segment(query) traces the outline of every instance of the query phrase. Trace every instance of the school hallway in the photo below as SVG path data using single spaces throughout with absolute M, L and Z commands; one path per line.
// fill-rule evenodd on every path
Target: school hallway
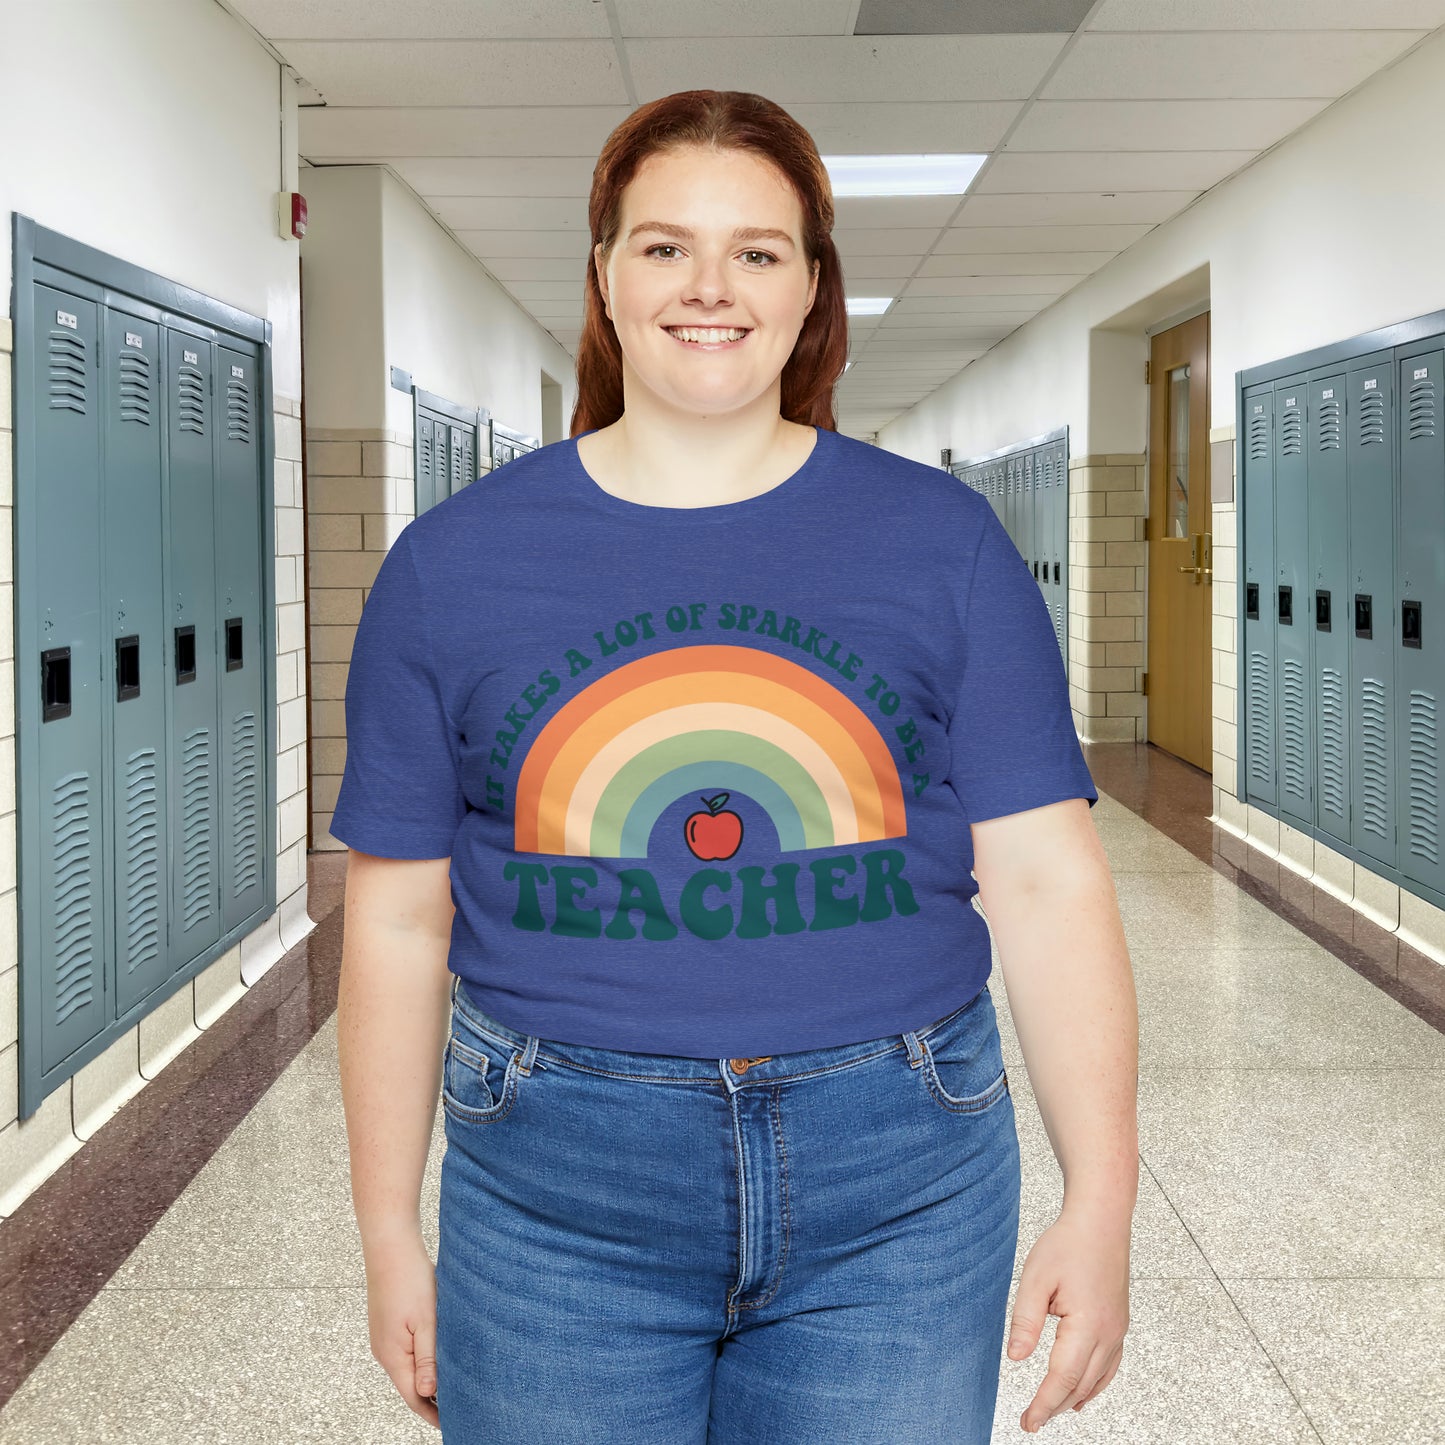
M 1445 1439 L 1445 1391 L 1435 1346 L 1445 1328 L 1445 1005 L 1439 966 L 1287 866 L 1211 821 L 1209 779 L 1152 748 L 1103 743 L 1085 748 L 1101 796 L 1093 813 L 1115 879 L 1140 1001 L 1140 1188 L 1132 1235 L 1131 1325 L 1119 1374 L 1102 1397 L 1043 1426 L 1043 1438 L 1082 1442 L 1187 1442 L 1191 1445 L 1392 1445 Z M 428 1441 L 437 1435 L 408 1411 L 369 1354 L 359 1240 L 351 1210 L 336 1053 L 335 989 L 340 957 L 342 856 L 310 856 L 316 929 L 167 1072 L 37 1191 L 0 1236 L 8 1356 L 0 1436 L 5 1445 Z M 991 981 L 1017 1113 L 1024 1174 L 1016 1280 L 1029 1244 L 1057 1215 L 1063 1183 L 1026 1080 L 996 958 Z M 1057 1320 L 1050 1319 L 1030 1360 L 1002 1360 L 994 1442 L 1023 1440 L 1017 1419 L 1043 1375 Z M 422 1200 L 428 1248 L 435 1252 L 438 1169 L 443 1148 L 440 1112 Z
M 1023 1161 L 1011 1311 L 1028 1250 L 1060 1214 L 1063 1178 L 1019 1040 L 999 952 L 960 860 L 970 825 L 1037 810 L 1024 876 L 1043 887 L 1054 802 L 1098 788 L 1090 817 L 1111 867 L 1139 1006 L 1138 1182 L 1123 1363 L 1095 1399 L 1042 1425 L 1044 1439 L 1138 1445 L 1445 1445 L 1445 266 L 1445 0 L 136 0 L 0 0 L 0 951 L 0 1445 L 283 1445 L 434 1440 L 372 1357 L 336 1044 L 348 857 L 453 861 L 450 970 L 567 1036 L 711 1057 L 728 1083 L 805 1037 L 873 1038 L 939 997 L 974 998 L 986 955 Z M 1081 939 L 1076 995 L 1051 1023 L 1082 1124 L 1104 1124 L 1104 1086 L 1073 1065 L 1108 1025 L 1064 1029 L 1106 962 Z M 1051 1314 L 1029 1359 L 1000 1358 L 993 1442 L 1018 1442 L 1060 1322 Z M 849 1113 L 865 1169 L 828 1169 L 912 1225 L 889 1182 L 928 1174 L 907 1118 L 890 1177 Z M 671 490 L 642 486 L 645 433 L 670 395 L 692 409 Z M 438 1104 L 421 1214 L 435 1249 L 447 1089 Z M 739 419 L 772 422 L 768 464 L 723 463 Z M 938 1381 L 893 1341 L 894 1414 L 913 1380 Z M 930 1126 L 981 1101 L 948 1097 L 929 1056 Z M 732 145 L 646 149 L 690 124 Z M 988 1108 L 1006 1098 L 991 1033 Z M 738 1306 L 758 1230 L 739 1241 Z M 777 1256 L 802 1275 L 799 1228 Z

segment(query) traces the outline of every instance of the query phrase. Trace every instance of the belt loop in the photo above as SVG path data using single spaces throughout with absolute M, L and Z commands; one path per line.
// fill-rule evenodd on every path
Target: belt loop
M 527 1045 L 518 1067 L 518 1072 L 524 1076 L 530 1075 L 540 1041 L 539 1036 L 528 1036 Z
M 460 975 L 454 973 L 452 977 L 449 995 L 451 1001 L 454 1005 L 460 981 Z
M 902 1036 L 907 1053 L 910 1068 L 916 1069 L 921 1066 L 924 1053 L 923 1046 L 916 1031 L 906 1031 Z

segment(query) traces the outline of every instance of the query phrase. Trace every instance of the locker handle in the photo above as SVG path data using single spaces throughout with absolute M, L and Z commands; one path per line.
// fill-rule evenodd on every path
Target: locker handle
M 1320 589 L 1315 592 L 1315 603 L 1316 625 L 1318 631 L 1327 632 L 1332 631 L 1331 618 L 1331 595 L 1329 589 Z
M 1283 625 L 1292 625 L 1292 586 L 1282 585 L 1278 589 L 1278 622 Z
M 238 617 L 226 619 L 225 625 L 226 639 L 226 671 L 232 671 L 242 668 L 244 664 L 242 634 L 242 619 Z
M 1421 649 L 1422 602 L 1406 600 L 1402 602 L 1402 646 Z
M 1259 620 L 1259 584 L 1254 582 L 1246 583 L 1246 620 Z
M 1372 594 L 1355 594 L 1355 637 L 1368 640 L 1372 638 Z
M 1053 564 L 1053 580 L 1056 585 L 1060 582 L 1060 563 L 1056 561 Z
M 69 645 L 43 651 L 41 655 L 42 676 L 41 680 L 42 722 L 47 722 L 71 715 L 70 663 L 71 651 Z
M 179 685 L 195 681 L 197 675 L 196 666 L 195 635 L 194 625 L 185 625 L 174 628 L 174 652 L 175 684 Z
M 116 701 L 122 701 L 139 697 L 141 692 L 140 677 L 140 638 L 138 634 L 115 639 L 115 663 Z

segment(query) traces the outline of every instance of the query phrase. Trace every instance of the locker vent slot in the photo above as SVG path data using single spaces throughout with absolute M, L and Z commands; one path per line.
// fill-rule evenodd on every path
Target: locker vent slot
M 250 390 L 244 381 L 233 379 L 227 385 L 227 437 L 248 444 L 252 441 L 252 414 Z
M 165 877 L 159 852 L 160 826 L 157 783 L 158 769 L 156 749 L 146 748 L 127 759 L 125 793 L 125 855 L 126 901 L 125 968 L 132 975 L 157 958 L 161 943 L 161 880 Z
M 472 433 L 464 430 L 463 435 L 462 462 L 465 482 L 469 485 L 476 477 Z
M 96 978 L 94 936 L 98 881 L 92 872 L 93 841 L 89 802 L 91 779 L 88 774 L 71 772 L 59 778 L 52 792 L 52 858 L 53 897 L 46 902 L 53 921 L 55 985 L 55 1025 L 61 1025 L 75 1012 L 93 1001 Z
M 1306 795 L 1305 767 L 1305 679 L 1303 666 L 1297 658 L 1283 658 L 1281 670 L 1282 739 L 1284 787 L 1289 796 L 1303 799 Z
M 419 451 L 418 476 L 428 478 L 432 477 L 432 427 L 424 421 L 420 421 L 417 430 L 417 443 Z
M 182 745 L 181 792 L 182 841 L 181 846 L 182 889 L 181 927 L 184 932 L 213 915 L 212 890 L 214 885 L 210 857 L 214 826 L 211 793 L 213 772 L 211 734 L 206 728 L 198 728 L 186 735 Z
M 1435 383 L 1432 378 L 1424 378 L 1410 387 L 1408 421 L 1409 425 L 1408 436 L 1411 441 L 1436 436 L 1436 410 Z
M 1324 667 L 1321 672 L 1320 745 L 1321 779 L 1322 789 L 1321 806 L 1332 816 L 1342 820 L 1346 817 L 1345 738 L 1344 688 L 1342 673 L 1334 667 Z
M 178 374 L 178 402 L 179 430 L 192 432 L 200 436 L 205 436 L 205 381 L 201 372 L 188 364 L 182 364 Z
M 1383 445 L 1385 440 L 1385 407 L 1384 398 L 1379 390 L 1363 393 L 1360 403 L 1358 438 L 1359 446 Z
M 1299 407 L 1286 408 L 1281 414 L 1281 456 L 1297 456 L 1303 452 L 1303 413 Z
M 1321 403 L 1319 423 L 1320 423 L 1319 448 L 1321 452 L 1332 449 L 1339 449 L 1341 445 L 1341 404 L 1337 399 Z
M 85 346 L 81 339 L 67 330 L 56 330 L 49 334 L 49 408 L 54 409 L 68 409 L 84 415 L 87 410 L 87 382 Z
M 258 751 L 257 744 L 258 721 L 255 712 L 247 711 L 236 716 L 232 724 L 233 796 L 233 896 L 239 897 L 261 883 L 260 814 Z
M 1439 773 L 1438 764 L 1436 702 L 1430 693 L 1412 689 L 1410 693 L 1408 783 L 1409 833 L 1411 854 L 1434 864 L 1439 861 L 1438 846 Z
M 1258 462 L 1267 461 L 1269 454 L 1269 418 L 1263 414 L 1252 417 L 1249 427 L 1249 460 Z
M 133 421 L 147 426 L 151 424 L 152 402 L 151 372 L 148 359 L 127 346 L 118 354 L 120 415 L 122 421 Z
M 1248 709 L 1249 741 L 1249 768 L 1251 779 L 1263 789 L 1273 785 L 1273 767 L 1270 744 L 1273 711 L 1271 694 L 1269 657 L 1257 650 L 1249 654 L 1249 686 Z
M 462 485 L 461 464 L 460 429 L 452 428 L 451 433 L 450 470 L 451 492 L 460 491 Z
M 1390 786 L 1388 763 L 1388 728 L 1385 684 L 1380 679 L 1366 677 L 1362 680 L 1360 694 L 1362 808 L 1364 830 L 1382 842 L 1392 841 L 1388 825 L 1388 801 Z

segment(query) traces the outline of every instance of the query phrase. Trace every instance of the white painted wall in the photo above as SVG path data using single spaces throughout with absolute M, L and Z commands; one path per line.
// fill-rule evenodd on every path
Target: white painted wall
M 542 375 L 544 371 L 562 386 L 564 419 L 570 417 L 576 390 L 573 357 L 497 283 L 434 219 L 409 188 L 385 171 L 380 182 L 382 230 L 382 295 L 386 366 L 407 370 L 422 389 L 463 405 L 486 407 L 497 422 L 537 437 L 543 436 Z M 386 428 L 408 434 L 412 426 L 411 402 L 405 393 L 388 389 Z
M 273 322 L 273 381 L 277 397 L 300 398 L 298 242 L 279 237 L 275 194 L 296 187 L 294 85 L 251 33 L 217 5 L 176 0 L 0 0 L 4 80 L 0 87 L 0 276 L 0 316 L 9 316 L 13 210 L 46 227 Z
M 1229 180 L 1159 227 L 878 434 L 880 445 L 936 466 L 943 446 L 959 461 L 1068 424 L 1073 455 L 1142 452 L 1145 446 L 1144 325 L 1180 311 L 1193 291 L 1212 305 L 1211 426 L 1232 424 L 1236 371 L 1445 307 L 1445 269 L 1440 250 L 1445 228 L 1445 32 L 1440 32 Z M 1207 288 L 1188 281 L 1208 267 Z M 1151 307 L 1139 303 L 1164 292 Z

